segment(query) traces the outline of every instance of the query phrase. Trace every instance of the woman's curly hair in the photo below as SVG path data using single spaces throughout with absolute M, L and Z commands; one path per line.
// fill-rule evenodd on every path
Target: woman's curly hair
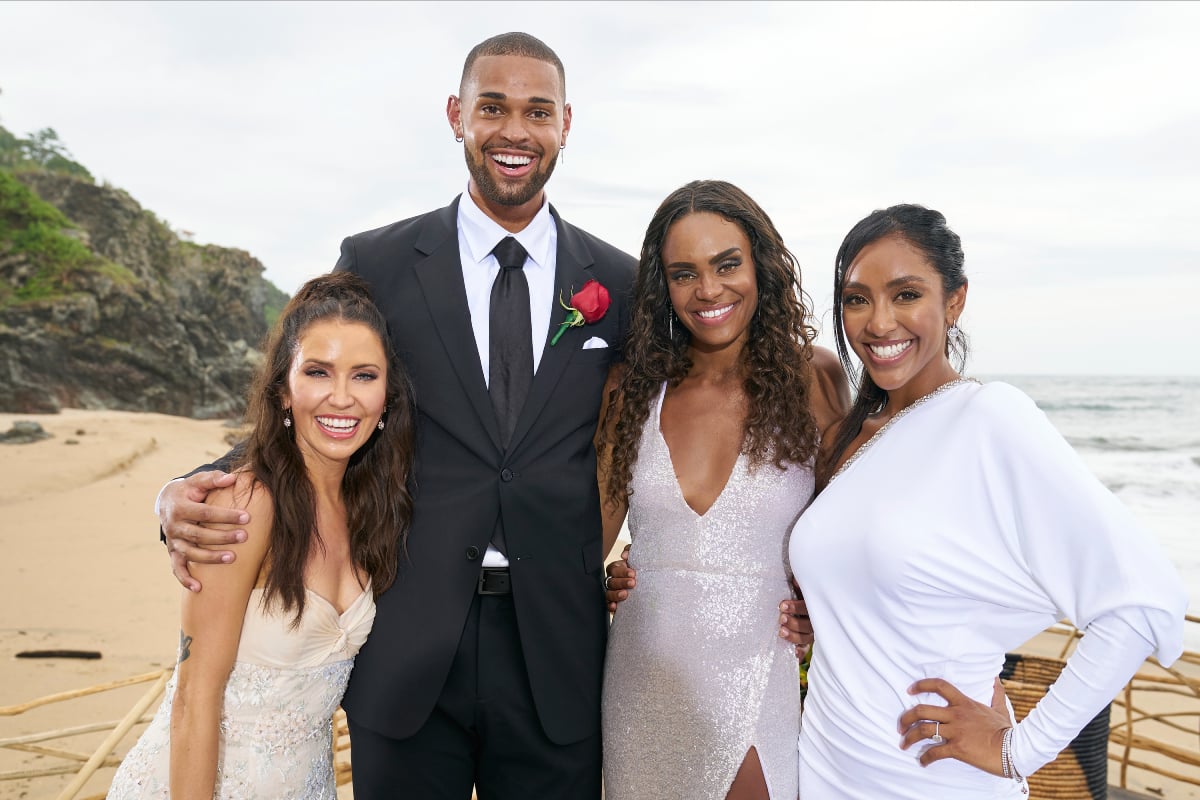
M 690 335 L 685 325 L 671 325 L 672 307 L 661 252 L 669 229 L 676 221 L 692 213 L 710 212 L 740 226 L 750 242 L 757 283 L 757 309 L 751 321 L 744 357 L 747 412 L 742 450 L 749 458 L 752 469 L 770 462 L 782 470 L 787 463 L 806 464 L 816 455 L 819 433 L 810 405 L 814 329 L 810 326 L 810 304 L 800 285 L 798 265 L 765 211 L 742 190 L 724 181 L 706 180 L 690 182 L 667 197 L 655 212 L 646 232 L 634 286 L 634 295 L 624 354 L 624 367 L 615 390 L 607 399 L 607 418 L 616 422 L 600 427 L 597 445 L 601 458 L 608 462 L 605 500 L 618 503 L 627 499 L 640 438 L 654 398 L 664 382 L 676 387 L 693 367 L 688 354 Z

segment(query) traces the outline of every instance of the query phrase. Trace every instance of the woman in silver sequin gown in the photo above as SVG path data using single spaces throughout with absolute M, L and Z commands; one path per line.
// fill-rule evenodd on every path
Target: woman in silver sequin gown
M 206 503 L 248 511 L 247 541 L 231 547 L 238 555 L 229 565 L 193 565 L 193 573 L 204 581 L 203 591 L 183 593 L 179 662 L 155 719 L 119 767 L 107 796 L 112 800 L 143 799 L 203 800 L 336 799 L 331 726 L 356 655 L 373 625 L 376 595 L 392 583 L 412 509 L 407 484 L 413 458 L 413 420 L 408 386 L 366 282 L 348 272 L 316 278 L 303 285 L 279 316 L 248 400 L 252 430 L 234 470 L 235 483 L 209 493 Z
M 778 636 L 778 603 L 790 593 L 784 537 L 813 493 L 812 461 L 820 427 L 835 420 L 845 381 L 833 355 L 821 350 L 817 372 L 795 264 L 765 212 L 735 186 L 704 180 L 680 188 L 662 203 L 649 227 L 642 253 L 624 365 L 612 374 L 598 441 L 608 544 L 614 539 L 627 510 L 637 588 L 615 613 L 609 639 L 603 697 L 605 800 L 764 798 L 794 800 L 797 793 L 796 747 L 800 713 L 798 666 L 792 647 Z

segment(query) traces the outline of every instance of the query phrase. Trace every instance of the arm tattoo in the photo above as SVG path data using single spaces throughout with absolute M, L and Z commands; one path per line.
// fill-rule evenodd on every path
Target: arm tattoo
M 180 635 L 179 657 L 178 660 L 180 663 L 186 660 L 190 655 L 190 646 L 193 640 L 193 637 L 186 635 L 181 628 Z

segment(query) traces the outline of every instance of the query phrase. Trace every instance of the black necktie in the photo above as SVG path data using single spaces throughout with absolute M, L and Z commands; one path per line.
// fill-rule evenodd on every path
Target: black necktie
M 532 340 L 528 283 L 523 268 L 527 252 L 515 238 L 508 236 L 492 250 L 501 267 L 492 287 L 490 301 L 489 356 L 489 391 L 499 424 L 502 446 L 507 448 L 533 378 Z
M 501 267 L 493 284 L 490 301 L 489 352 L 489 392 L 498 421 L 502 447 L 507 448 L 533 378 L 532 340 L 528 283 L 523 270 L 527 252 L 515 238 L 510 236 L 503 239 L 492 251 Z M 502 519 L 498 519 L 490 543 L 503 554 L 507 551 Z

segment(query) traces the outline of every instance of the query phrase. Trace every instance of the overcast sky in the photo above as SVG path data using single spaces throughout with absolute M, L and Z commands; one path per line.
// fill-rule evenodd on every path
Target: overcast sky
M 0 123 L 19 134 L 53 126 L 80 162 L 198 241 L 246 249 L 264 262 L 267 277 L 287 292 L 333 265 L 342 237 L 444 205 L 466 187 L 466 167 L 443 114 L 470 46 L 495 33 L 522 29 L 544 39 L 564 60 L 574 122 L 565 156 L 548 188 L 563 217 L 635 254 L 654 207 L 673 189 L 692 178 L 722 178 L 740 185 L 768 211 L 798 258 L 828 344 L 833 259 L 845 231 L 873 209 L 905 201 L 939 208 L 963 238 L 971 284 L 963 326 L 973 339 L 972 373 L 1200 374 L 1196 338 L 1200 306 L 1200 3 L 451 3 L 28 3 L 0 2 Z

